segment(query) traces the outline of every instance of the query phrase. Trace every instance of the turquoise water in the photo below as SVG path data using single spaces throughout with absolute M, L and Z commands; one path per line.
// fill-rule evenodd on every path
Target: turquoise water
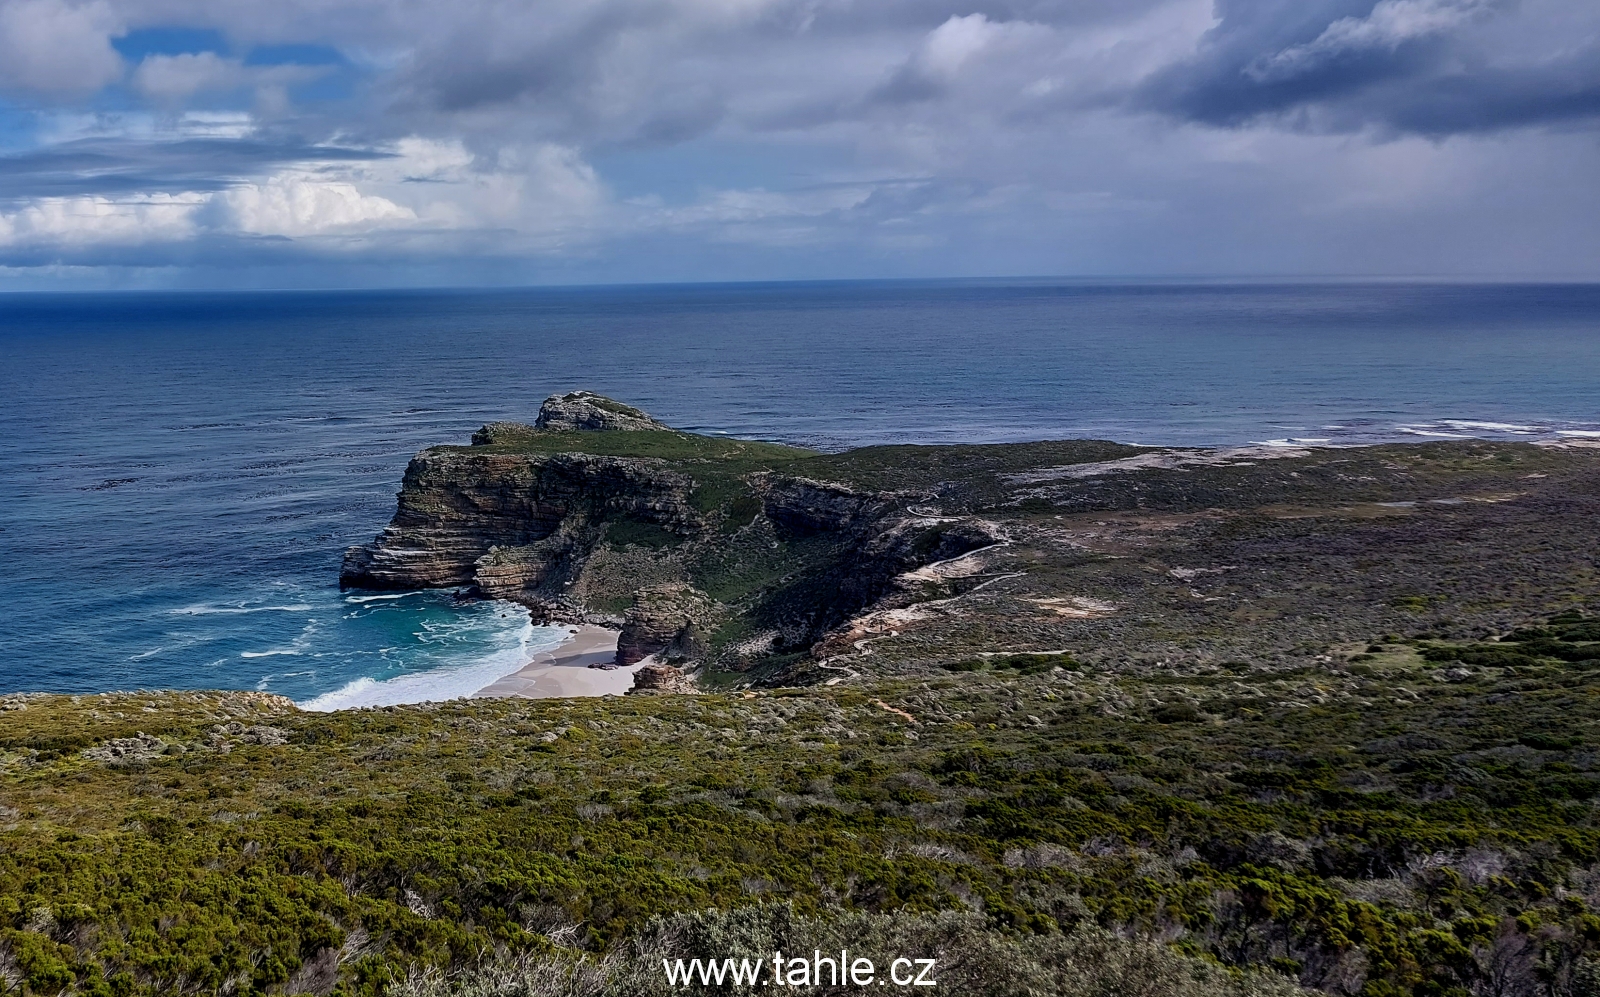
M 545 394 L 580 387 L 618 396 L 684 428 L 834 447 L 867 443 L 1096 437 L 1143 443 L 1200 445 L 1313 440 L 1342 444 L 1466 437 L 1536 440 L 1600 438 L 1600 287 L 1427 285 L 1098 285 L 1041 283 L 875 283 L 459 292 L 0 296 L 0 549 L 9 594 L 0 621 L 0 691 L 189 687 L 261 688 L 324 707 L 468 695 L 560 638 L 513 605 L 459 602 L 449 593 L 339 593 L 336 576 L 343 547 L 370 539 L 387 520 L 406 459 L 428 443 L 461 442 L 485 420 L 531 419 Z

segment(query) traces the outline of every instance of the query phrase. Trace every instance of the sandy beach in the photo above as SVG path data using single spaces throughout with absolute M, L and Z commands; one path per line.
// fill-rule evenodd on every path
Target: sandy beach
M 587 697 L 626 693 L 632 686 L 634 673 L 640 665 L 610 670 L 591 668 L 591 664 L 613 661 L 618 639 L 618 631 L 590 625 L 569 627 L 572 637 L 558 647 L 536 654 L 518 671 L 502 678 L 473 694 L 473 698 L 554 698 Z

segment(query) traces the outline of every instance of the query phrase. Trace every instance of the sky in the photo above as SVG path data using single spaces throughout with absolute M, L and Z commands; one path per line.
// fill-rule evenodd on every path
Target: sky
M 1600 279 L 1600 4 L 1593 0 L 447 0 L 0 0 L 0 289 L 134 287 L 321 287 L 923 277 L 1288 275 Z

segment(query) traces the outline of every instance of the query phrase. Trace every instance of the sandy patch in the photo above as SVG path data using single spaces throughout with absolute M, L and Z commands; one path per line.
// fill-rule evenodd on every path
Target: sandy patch
M 1035 598 L 1026 600 L 1044 609 L 1063 617 L 1084 619 L 1104 617 L 1115 612 L 1116 608 L 1113 604 L 1087 597 L 1072 596 L 1066 597 Z
M 588 667 L 593 664 L 610 663 L 615 657 L 619 632 L 599 627 L 584 625 L 571 628 L 574 632 L 568 640 L 556 648 L 537 654 L 519 670 L 474 693 L 473 698 L 573 698 L 624 694 L 632 687 L 634 674 L 645 662 L 622 668 L 607 670 Z

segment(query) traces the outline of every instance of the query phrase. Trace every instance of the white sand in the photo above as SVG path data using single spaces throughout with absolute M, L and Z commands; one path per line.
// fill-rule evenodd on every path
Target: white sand
M 569 698 L 625 694 L 632 686 L 634 673 L 642 664 L 608 670 L 587 667 L 592 664 L 614 661 L 619 633 L 615 631 L 595 626 L 583 625 L 569 628 L 573 635 L 560 646 L 537 654 L 519 670 L 474 693 L 473 698 Z

